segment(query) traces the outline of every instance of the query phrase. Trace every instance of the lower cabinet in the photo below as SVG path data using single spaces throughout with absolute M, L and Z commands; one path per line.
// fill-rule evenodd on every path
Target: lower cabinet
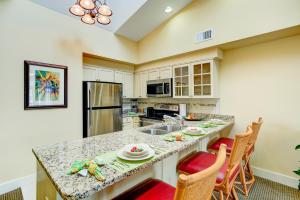
M 123 126 L 122 124 L 123 130 L 127 130 L 140 127 L 140 122 L 139 117 L 124 117 L 123 120 Z

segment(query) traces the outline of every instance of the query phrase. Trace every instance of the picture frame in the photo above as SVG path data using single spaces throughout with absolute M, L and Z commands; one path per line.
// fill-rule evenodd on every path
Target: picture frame
M 24 63 L 24 110 L 37 109 L 46 109 L 63 108 L 67 108 L 68 104 L 68 68 L 67 66 L 51 64 L 25 60 Z

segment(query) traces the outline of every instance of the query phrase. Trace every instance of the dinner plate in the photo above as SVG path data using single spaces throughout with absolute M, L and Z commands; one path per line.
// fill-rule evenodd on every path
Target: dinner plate
M 146 147 L 146 152 L 147 150 L 148 154 L 147 156 L 139 157 L 134 156 L 136 157 L 134 157 L 130 156 L 130 157 L 126 155 L 125 157 L 124 153 L 124 149 L 121 149 L 121 150 L 117 152 L 117 156 L 122 159 L 124 160 L 133 161 L 139 161 L 148 159 L 154 156 L 155 155 L 155 151 L 149 147 Z
M 132 157 L 136 156 L 137 157 L 141 156 L 145 156 L 144 154 L 148 153 L 147 150 L 148 148 L 149 150 L 149 146 L 148 145 L 143 143 L 138 143 L 140 144 L 129 144 L 123 147 L 123 150 L 126 156 L 127 155 Z M 133 147 L 137 147 L 143 149 L 142 151 L 138 152 L 131 152 L 131 150 Z

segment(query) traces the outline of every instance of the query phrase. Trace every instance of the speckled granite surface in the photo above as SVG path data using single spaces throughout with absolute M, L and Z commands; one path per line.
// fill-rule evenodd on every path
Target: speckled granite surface
M 146 168 L 151 166 L 155 163 L 175 153 L 183 150 L 200 141 L 201 138 L 180 142 L 169 142 L 165 141 L 159 136 L 151 135 L 140 132 L 143 128 L 135 129 L 117 132 L 78 140 L 64 142 L 56 144 L 33 148 L 34 154 L 51 179 L 60 195 L 65 199 L 83 199 L 113 184 Z M 98 181 L 92 176 L 82 177 L 78 175 L 66 175 L 68 169 L 75 160 L 81 160 L 87 158 L 92 159 L 97 155 L 109 151 L 119 150 L 127 144 L 131 144 L 134 143 L 146 143 L 163 149 L 166 151 L 159 155 L 152 160 L 132 170 L 125 173 L 122 173 L 106 166 L 102 167 L 102 170 L 107 179 L 103 182 Z M 215 127 L 217 128 L 208 129 L 208 135 L 219 131 L 233 124 L 235 117 L 222 115 L 208 115 L 206 119 L 213 118 L 219 118 L 227 121 L 226 125 Z M 187 122 L 187 125 L 193 125 L 193 123 L 199 124 L 199 122 Z

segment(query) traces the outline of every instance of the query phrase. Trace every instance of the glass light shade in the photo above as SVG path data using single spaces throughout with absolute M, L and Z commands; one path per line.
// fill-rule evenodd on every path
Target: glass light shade
M 85 13 L 82 7 L 77 4 L 73 5 L 72 8 L 71 6 L 69 10 L 71 14 L 72 13 L 74 15 L 79 16 L 83 16 Z
M 83 22 L 87 24 L 94 24 L 95 22 L 95 21 L 91 16 L 90 14 L 86 14 L 81 18 L 82 22 Z
M 94 0 L 80 0 L 79 3 L 80 6 L 85 9 L 89 10 L 93 10 L 96 6 L 94 2 Z
M 99 15 L 99 18 L 98 16 L 97 21 L 101 24 L 106 25 L 110 23 L 111 21 L 109 17 L 101 15 Z
M 111 11 L 110 7 L 105 4 L 104 4 L 100 6 L 98 10 L 99 13 L 104 16 L 111 16 L 112 15 L 112 11 Z

